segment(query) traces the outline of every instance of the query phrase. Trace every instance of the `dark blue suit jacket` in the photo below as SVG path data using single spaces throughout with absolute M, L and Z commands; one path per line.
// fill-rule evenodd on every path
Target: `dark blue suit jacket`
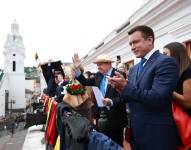
M 172 97 L 172 93 L 177 83 L 178 79 L 178 65 L 174 59 L 164 55 L 160 54 L 157 50 L 150 58 L 146 63 L 142 72 L 138 78 L 136 78 L 137 74 L 138 65 L 135 65 L 129 72 L 128 81 L 128 85 L 123 89 L 122 94 L 123 98 L 128 102 L 130 110 L 130 114 L 132 134 L 132 150 L 177 150 L 177 133 L 176 129 L 172 115 L 171 107 Z

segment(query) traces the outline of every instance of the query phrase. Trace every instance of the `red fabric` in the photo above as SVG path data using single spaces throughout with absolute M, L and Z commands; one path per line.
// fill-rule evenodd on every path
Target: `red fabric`
M 46 143 L 54 146 L 56 141 L 57 136 L 56 129 L 56 112 L 57 102 L 55 101 L 53 101 L 50 114 L 48 122 L 46 131 L 45 135 Z
M 179 133 L 179 135 L 181 139 L 182 143 L 184 146 L 184 148 L 180 147 L 179 150 L 189 150 L 190 147 L 191 149 L 191 116 L 188 115 L 177 103 L 173 102 L 172 105 L 173 116 Z
M 125 129 L 124 127 L 124 137 L 126 141 L 130 142 L 131 136 L 131 128 L 130 127 L 126 127 Z
M 46 95 L 44 93 L 41 97 L 41 98 L 43 101 L 44 102 L 46 98 Z
M 48 110 L 49 98 L 47 95 L 44 102 L 45 110 L 45 112 L 48 113 Z

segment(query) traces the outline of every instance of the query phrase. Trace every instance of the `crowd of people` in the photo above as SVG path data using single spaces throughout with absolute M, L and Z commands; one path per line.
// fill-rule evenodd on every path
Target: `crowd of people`
M 164 45 L 163 54 L 158 51 L 154 46 L 155 37 L 152 28 L 144 25 L 140 25 L 133 28 L 128 32 L 129 36 L 129 44 L 133 53 L 136 57 L 141 59 L 139 63 L 132 67 L 127 71 L 121 61 L 119 56 L 116 62 L 116 67 L 112 67 L 113 60 L 108 55 L 104 54 L 99 55 L 93 63 L 97 65 L 98 73 L 92 73 L 89 71 L 84 72 L 84 70 L 80 59 L 77 53 L 72 57 L 73 63 L 71 70 L 71 80 L 64 79 L 65 75 L 63 71 L 51 68 L 51 62 L 42 67 L 40 67 L 48 72 L 47 89 L 46 94 L 54 98 L 59 103 L 67 101 L 66 92 L 66 86 L 74 82 L 78 82 L 83 86 L 93 87 L 94 86 L 98 87 L 104 98 L 102 99 L 104 106 L 102 107 L 98 106 L 95 96 L 97 94 L 90 90 L 88 94 L 89 100 L 88 105 L 85 105 L 87 112 L 83 112 L 77 111 L 90 120 L 95 130 L 101 132 L 123 148 L 125 150 L 187 150 L 191 149 L 191 127 L 187 126 L 189 133 L 184 133 L 190 136 L 186 143 L 181 131 L 179 133 L 179 128 L 174 117 L 172 109 L 173 104 L 177 105 L 191 118 L 191 61 L 184 45 L 178 42 L 174 42 Z M 106 116 L 105 124 L 101 126 L 99 120 L 103 112 Z M 130 111 L 130 115 L 127 115 L 127 104 Z

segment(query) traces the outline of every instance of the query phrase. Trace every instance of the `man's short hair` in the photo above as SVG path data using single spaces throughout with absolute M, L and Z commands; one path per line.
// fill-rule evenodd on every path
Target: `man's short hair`
M 54 70 L 54 75 L 60 74 L 62 72 L 59 70 Z
M 57 78 L 59 74 L 60 75 L 63 77 L 64 77 L 61 71 L 55 71 L 54 73 L 54 77 Z
M 145 39 L 146 39 L 151 36 L 153 38 L 153 42 L 154 44 L 155 36 L 154 38 L 154 33 L 152 29 L 152 28 L 149 27 L 145 25 L 139 25 L 141 26 L 136 26 L 129 31 L 128 34 L 130 35 L 137 31 L 141 32 L 144 38 Z

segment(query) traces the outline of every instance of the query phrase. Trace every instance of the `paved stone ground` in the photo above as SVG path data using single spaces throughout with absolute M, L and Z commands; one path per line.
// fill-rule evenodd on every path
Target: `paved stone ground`
M 23 126 L 24 126 L 22 122 L 16 130 L 15 128 L 15 131 L 13 135 L 13 137 L 10 132 L 11 131 L 4 131 L 3 135 L 0 138 L 0 150 L 21 150 L 25 139 L 26 133 L 27 135 L 27 130 L 23 130 Z
M 13 137 L 10 135 L 0 138 L 0 150 L 21 150 L 24 142 L 27 131 L 28 130 L 24 130 L 17 132 L 14 134 L 13 133 Z

